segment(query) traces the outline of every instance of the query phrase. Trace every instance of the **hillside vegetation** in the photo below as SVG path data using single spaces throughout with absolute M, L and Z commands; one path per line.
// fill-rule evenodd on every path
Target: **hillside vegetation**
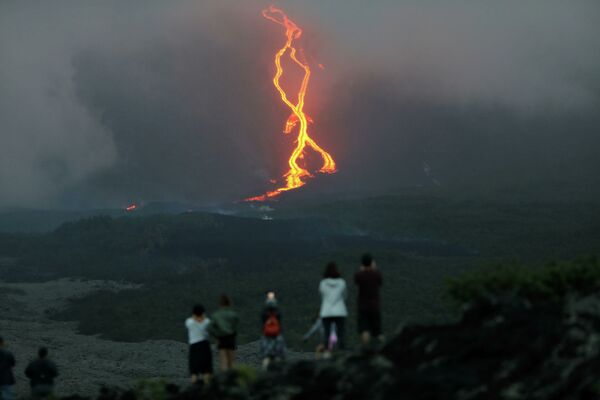
M 543 265 L 548 260 L 561 260 L 598 252 L 600 245 L 600 205 L 591 203 L 515 202 L 495 202 L 412 195 L 399 197 L 388 196 L 291 207 L 282 206 L 268 213 L 274 220 L 203 213 L 166 214 L 120 217 L 98 216 L 64 224 L 50 233 L 0 234 L 0 259 L 11 260 L 0 265 L 0 275 L 5 279 L 49 279 L 66 276 L 142 282 L 144 289 L 110 293 L 99 292 L 72 301 L 70 307 L 54 318 L 78 321 L 82 332 L 120 340 L 139 341 L 150 339 L 185 339 L 181 321 L 187 316 L 191 304 L 201 302 L 214 311 L 217 296 L 223 292 L 231 294 L 242 317 L 241 341 L 255 340 L 259 333 L 258 317 L 264 291 L 271 288 L 277 291 L 284 311 L 286 337 L 293 347 L 313 348 L 300 342 L 300 337 L 309 326 L 320 305 L 317 289 L 324 265 L 331 260 L 336 260 L 350 284 L 361 252 L 372 251 L 385 277 L 383 293 L 386 332 L 390 334 L 405 323 L 414 322 L 449 321 L 456 310 L 443 292 L 444 282 L 466 271 L 486 271 L 498 264 L 514 266 L 509 275 L 528 274 L 532 266 Z M 349 333 L 354 338 L 354 288 L 351 283 Z M 464 282 L 456 293 L 475 291 Z

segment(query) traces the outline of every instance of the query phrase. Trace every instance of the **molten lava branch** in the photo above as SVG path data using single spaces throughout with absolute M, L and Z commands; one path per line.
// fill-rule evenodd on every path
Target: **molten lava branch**
M 288 161 L 289 169 L 284 176 L 286 185 L 262 195 L 246 199 L 246 201 L 263 201 L 277 196 L 286 191 L 298 188 L 305 184 L 304 178 L 313 177 L 309 171 L 298 164 L 298 159 L 302 159 L 307 145 L 320 155 L 323 161 L 323 165 L 318 172 L 323 173 L 336 173 L 336 165 L 332 156 L 318 145 L 308 134 L 308 124 L 314 121 L 304 113 L 305 98 L 311 75 L 311 69 L 307 62 L 299 60 L 297 53 L 302 54 L 302 49 L 298 50 L 294 45 L 294 41 L 302 36 L 302 31 L 283 11 L 271 5 L 261 13 L 265 18 L 284 27 L 286 39 L 284 46 L 276 52 L 274 60 L 276 72 L 273 78 L 273 83 L 283 102 L 290 109 L 292 113 L 285 123 L 284 133 L 289 134 L 298 125 L 298 131 L 296 145 Z M 289 99 L 287 94 L 280 84 L 280 79 L 284 72 L 282 65 L 282 57 L 289 53 L 289 58 L 305 72 L 297 95 L 297 103 L 295 104 Z

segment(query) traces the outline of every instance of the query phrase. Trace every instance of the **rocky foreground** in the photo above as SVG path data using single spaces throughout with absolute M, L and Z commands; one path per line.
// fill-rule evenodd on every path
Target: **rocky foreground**
M 483 275 L 467 276 L 451 285 L 450 293 L 464 305 L 462 317 L 457 322 L 441 325 L 407 327 L 380 348 L 365 349 L 323 361 L 307 360 L 308 354 L 292 354 L 292 360 L 265 373 L 256 367 L 258 361 L 255 343 L 240 349 L 241 363 L 248 363 L 229 373 L 217 375 L 209 386 L 189 387 L 185 379 L 185 344 L 174 342 L 118 343 L 75 334 L 73 324 L 53 321 L 44 316 L 71 295 L 83 294 L 98 287 L 120 290 L 118 285 L 108 282 L 82 282 L 65 280 L 36 284 L 0 284 L 0 328 L 24 367 L 24 356 L 32 353 L 38 345 L 49 344 L 63 373 L 57 387 L 57 397 L 65 399 L 98 398 L 102 400 L 169 399 L 295 400 L 344 399 L 434 399 L 453 400 L 524 399 L 543 400 L 600 399 L 600 263 L 596 258 L 570 263 L 553 263 L 539 269 L 505 268 Z M 26 386 L 22 380 L 18 384 L 21 396 Z M 131 389 L 112 389 L 117 386 Z
M 600 353 L 600 295 L 590 295 L 576 299 L 572 298 L 560 303 L 545 302 L 536 304 L 515 297 L 491 299 L 468 308 L 459 322 L 441 326 L 417 326 L 406 328 L 379 350 L 365 350 L 326 361 L 302 361 L 278 366 L 274 371 L 259 375 L 253 370 L 245 368 L 217 377 L 210 386 L 192 388 L 181 391 L 175 385 L 149 384 L 126 392 L 106 390 L 100 399 L 240 399 L 272 400 L 291 399 L 297 400 L 340 399 L 536 399 L 542 400 L 599 399 Z

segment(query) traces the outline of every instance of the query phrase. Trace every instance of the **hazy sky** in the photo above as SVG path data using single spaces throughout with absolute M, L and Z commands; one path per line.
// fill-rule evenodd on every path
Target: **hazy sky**
M 178 200 L 202 204 L 233 201 L 271 188 L 269 181 L 283 175 L 293 138 L 280 132 L 288 115 L 272 86 L 272 55 L 284 39 L 280 27 L 262 18 L 260 11 L 271 2 L 246 0 L 126 1 L 56 1 L 0 1 L 0 206 L 70 207 L 121 206 L 131 201 Z M 310 65 L 324 64 L 325 69 L 314 68 L 306 109 L 315 121 L 310 133 L 338 160 L 339 174 L 316 180 L 300 190 L 320 194 L 392 189 L 414 184 L 439 184 L 446 187 L 553 183 L 558 186 L 566 182 L 598 183 L 600 118 L 600 3 L 596 1 L 411 1 L 306 0 L 277 2 L 304 30 L 303 43 Z

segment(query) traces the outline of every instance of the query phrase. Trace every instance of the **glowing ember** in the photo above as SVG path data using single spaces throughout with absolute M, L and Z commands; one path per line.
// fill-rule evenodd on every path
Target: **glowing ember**
M 289 107 L 292 113 L 285 123 L 284 133 L 289 134 L 294 128 L 298 127 L 296 146 L 288 160 L 289 170 L 284 176 L 286 180 L 285 185 L 262 195 L 246 199 L 246 201 L 263 201 L 277 196 L 286 191 L 298 188 L 305 184 L 303 178 L 313 177 L 310 172 L 298 164 L 298 159 L 302 159 L 307 145 L 320 154 L 324 164 L 318 172 L 325 173 L 336 173 L 336 165 L 331 155 L 320 147 L 308 134 L 308 122 L 313 123 L 312 119 L 305 114 L 304 110 L 305 98 L 311 74 L 310 67 L 302 55 L 302 50 L 295 47 L 294 41 L 301 37 L 302 31 L 281 9 L 271 6 L 261 12 L 265 18 L 282 26 L 286 29 L 285 35 L 287 39 L 283 47 L 275 54 L 274 61 L 276 68 L 273 84 L 279 93 L 283 102 Z M 283 68 L 281 64 L 281 58 L 286 55 L 305 72 L 297 96 L 297 104 L 292 103 L 287 94 L 280 85 L 280 79 L 283 74 Z M 298 58 L 297 52 L 300 52 L 302 60 Z
M 127 212 L 133 211 L 137 209 L 137 205 L 136 204 L 132 204 L 128 206 L 125 209 L 125 211 L 129 211 Z

